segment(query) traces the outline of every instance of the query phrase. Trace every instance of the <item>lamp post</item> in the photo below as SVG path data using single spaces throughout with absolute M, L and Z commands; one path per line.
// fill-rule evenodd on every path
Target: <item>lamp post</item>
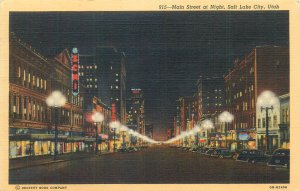
M 122 133 L 122 148 L 125 149 L 126 148 L 125 135 L 126 137 L 125 133 L 128 129 L 126 126 L 122 125 L 120 128 L 120 130 Z
M 58 121 L 58 108 L 59 108 L 65 105 L 66 101 L 66 97 L 59 91 L 53 91 L 50 96 L 47 97 L 46 102 L 49 107 L 54 107 L 55 117 L 55 141 L 54 160 L 56 160 L 58 152 L 57 150 L 58 138 L 58 129 L 57 125 Z
M 224 123 L 225 123 L 225 146 L 227 149 L 227 135 L 228 127 L 228 123 L 231 123 L 233 121 L 234 117 L 230 112 L 226 111 L 222 112 L 219 116 L 219 120 Z
M 121 125 L 119 121 L 114 121 L 109 124 L 111 125 L 109 125 L 112 130 L 113 130 L 114 134 L 114 140 L 113 151 L 116 152 L 116 146 L 115 142 L 116 134 L 116 129 L 120 128 Z
M 279 100 L 273 92 L 269 91 L 265 91 L 261 93 L 257 99 L 257 108 L 260 109 L 261 113 L 264 109 L 266 112 L 266 140 L 265 138 L 266 144 L 266 152 L 268 153 L 270 152 L 269 143 L 269 110 L 273 111 L 274 108 L 279 106 Z
M 94 112 L 93 116 L 92 114 L 92 119 L 95 124 L 96 124 L 95 135 L 96 133 L 95 137 L 96 141 L 95 139 L 96 144 L 94 145 L 96 145 L 95 148 L 95 154 L 99 153 L 98 152 L 98 124 L 102 122 L 104 120 L 104 116 L 99 112 Z
M 130 136 L 129 139 L 129 143 L 131 147 L 132 145 L 132 137 L 134 132 L 131 128 L 128 132 Z
M 215 128 L 214 127 L 213 122 L 211 120 L 207 119 L 203 121 L 202 121 L 200 125 L 202 125 L 200 127 L 205 130 L 206 130 L 206 134 L 208 140 L 209 137 L 208 134 L 208 130 L 211 129 Z

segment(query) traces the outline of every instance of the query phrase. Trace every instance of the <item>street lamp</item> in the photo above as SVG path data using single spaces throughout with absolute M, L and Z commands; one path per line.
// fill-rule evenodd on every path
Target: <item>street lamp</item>
M 227 149 L 227 135 L 228 127 L 228 123 L 231 123 L 233 121 L 234 117 L 230 112 L 226 111 L 222 112 L 219 116 L 219 120 L 224 123 L 225 123 L 225 146 Z
M 207 131 L 206 134 L 207 139 L 208 139 L 208 131 L 209 129 L 213 129 L 214 127 L 213 122 L 211 120 L 207 119 L 203 121 L 202 121 L 200 125 L 202 125 L 200 127 L 205 130 Z M 207 144 L 210 144 L 210 140 L 209 142 L 207 141 Z
M 271 110 L 271 112 L 274 108 L 279 106 L 279 100 L 273 92 L 269 91 L 264 91 L 258 96 L 257 101 L 257 108 L 260 108 L 261 112 L 264 110 L 266 111 L 266 140 L 265 138 L 266 144 L 266 152 L 269 152 L 269 128 L 269 118 L 268 120 L 269 115 L 268 111 Z
M 96 144 L 95 153 L 96 155 L 98 152 L 98 124 L 102 122 L 104 120 L 104 116 L 99 112 L 94 112 L 93 116 L 92 114 L 92 118 L 93 122 L 96 124 L 96 130 L 95 134 L 96 133 L 95 137 L 96 141 L 95 139 Z
M 128 129 L 126 126 L 122 125 L 120 129 L 120 130 L 122 133 L 122 140 L 123 144 L 122 142 L 122 148 L 126 148 L 125 137 L 125 133 Z
M 58 150 L 57 152 L 58 136 L 58 130 L 57 126 L 58 116 L 58 108 L 59 108 L 65 105 L 66 101 L 66 97 L 59 91 L 53 91 L 50 96 L 48 96 L 46 100 L 46 104 L 50 107 L 54 107 L 55 113 L 55 146 L 54 155 L 54 159 L 55 161 L 57 156 Z
M 114 144 L 113 149 L 115 153 L 116 151 L 116 146 L 115 142 L 116 134 L 116 129 L 120 128 L 121 125 L 119 121 L 114 121 L 109 124 L 109 125 L 112 130 L 113 130 L 114 134 Z
M 129 141 L 131 147 L 132 145 L 132 137 L 134 132 L 131 128 L 128 132 L 130 136 Z

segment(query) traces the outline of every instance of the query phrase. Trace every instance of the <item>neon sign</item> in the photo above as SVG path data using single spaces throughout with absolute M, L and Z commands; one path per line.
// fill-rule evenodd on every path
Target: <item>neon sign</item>
M 77 48 L 73 48 L 72 51 L 72 66 L 71 70 L 72 76 L 72 94 L 75 96 L 77 96 L 79 92 L 79 66 L 78 68 L 79 62 L 79 57 L 78 50 Z

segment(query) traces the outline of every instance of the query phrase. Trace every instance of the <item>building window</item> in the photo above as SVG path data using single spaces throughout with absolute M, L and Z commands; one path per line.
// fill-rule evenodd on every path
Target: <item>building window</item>
M 33 74 L 33 86 L 35 86 L 35 76 Z
M 278 124 L 277 123 L 277 115 L 274 115 L 273 118 L 273 127 L 276 128 Z
M 13 113 L 16 113 L 16 105 L 17 99 L 16 101 L 16 96 L 14 94 L 13 99 Z
M 24 73 L 23 80 L 24 82 L 26 79 L 26 72 L 24 68 L 24 72 L 23 75 Z
M 286 110 L 286 122 L 289 123 L 289 111 L 287 107 Z
M 44 80 L 44 88 L 46 91 L 46 86 L 47 82 L 48 81 Z
M 117 89 L 120 87 L 116 86 L 116 90 Z
M 39 87 L 39 77 L 37 77 L 37 87 Z
M 117 74 L 116 72 L 116 76 L 119 76 L 118 72 Z
M 43 87 L 43 79 L 41 77 L 41 83 L 40 81 L 41 87 L 42 89 Z
M 31 76 L 29 72 L 28 75 L 28 82 L 30 83 L 31 82 L 30 78 Z
M 283 123 L 286 123 L 287 122 L 285 116 L 285 111 L 286 110 L 282 109 L 283 119 Z
M 271 117 L 268 117 L 268 123 L 269 127 L 268 125 L 269 128 L 271 124 Z
M 21 69 L 19 65 L 18 70 L 18 76 L 20 79 L 21 75 Z
M 258 119 L 258 128 L 261 128 L 261 119 Z

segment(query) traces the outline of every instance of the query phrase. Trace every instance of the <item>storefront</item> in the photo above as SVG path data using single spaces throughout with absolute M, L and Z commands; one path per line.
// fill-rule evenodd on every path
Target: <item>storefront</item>
M 255 131 L 253 130 L 241 130 L 237 131 L 237 147 L 239 150 L 244 149 L 256 149 L 256 137 L 257 135 Z
M 55 139 L 54 134 L 18 134 L 16 135 L 10 135 L 9 148 L 9 157 L 14 158 L 30 156 L 49 155 L 53 155 L 55 148 Z M 71 137 L 71 138 L 65 135 L 58 135 L 57 150 L 59 154 L 75 152 L 79 151 L 83 151 L 85 147 L 84 142 L 84 138 L 80 137 L 79 138 Z
M 209 138 L 210 142 L 209 143 L 209 147 L 214 147 L 218 148 L 222 146 L 222 139 L 223 141 L 222 137 L 222 134 L 218 132 L 216 133 L 211 133 L 209 134 Z

